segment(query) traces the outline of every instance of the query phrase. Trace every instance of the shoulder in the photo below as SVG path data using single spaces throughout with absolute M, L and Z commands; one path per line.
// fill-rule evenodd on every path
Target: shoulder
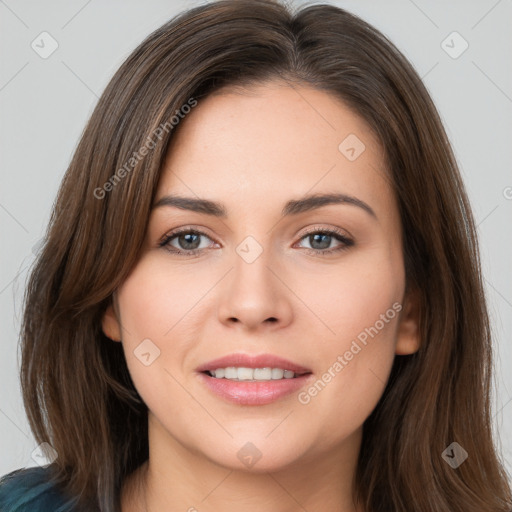
M 51 466 L 24 468 L 13 471 L 0 477 L 0 511 L 5 512 L 73 512 L 72 503 L 61 494 L 51 479 L 52 475 Z

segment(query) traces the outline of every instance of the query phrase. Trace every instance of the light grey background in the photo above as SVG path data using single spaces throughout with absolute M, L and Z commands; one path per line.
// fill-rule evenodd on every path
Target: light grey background
M 121 0 L 31 0 L 0 0 L 0 162 L 0 232 L 1 248 L 0 289 L 1 341 L 0 376 L 0 475 L 21 467 L 34 466 L 42 459 L 32 455 L 36 447 L 25 416 L 18 383 L 18 332 L 24 286 L 29 267 L 34 260 L 34 248 L 42 237 L 59 184 L 85 124 L 107 82 L 121 63 L 143 38 L 181 10 L 205 2 L 169 0 L 131 1 Z M 440 112 L 463 173 L 478 226 L 484 275 L 496 345 L 495 356 L 497 370 L 493 413 L 508 471 L 512 471 L 512 278 L 511 273 L 512 251 L 510 222 L 512 209 L 511 143 L 512 139 L 512 30 L 512 2 L 508 0 L 453 1 L 399 0 L 381 1 L 329 1 L 360 15 L 387 35 L 408 57 L 423 78 Z M 30 45 L 45 30 L 58 42 L 58 49 L 44 60 Z M 457 31 L 470 46 L 455 59 L 442 48 L 442 42 L 453 55 L 463 48 L 464 41 L 456 36 L 446 37 Z

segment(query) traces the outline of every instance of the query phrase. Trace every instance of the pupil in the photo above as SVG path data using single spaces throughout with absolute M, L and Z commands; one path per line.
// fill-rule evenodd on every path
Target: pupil
M 314 241 L 318 237 L 323 237 L 324 240 L 320 247 L 314 247 L 314 243 L 311 243 L 312 247 L 316 249 L 324 249 L 329 248 L 331 235 L 323 234 L 316 234 L 310 236 L 310 243 L 311 241 L 311 237 Z M 327 238 L 327 243 L 326 241 Z
M 196 234 L 192 233 L 188 233 L 188 234 L 181 235 L 179 238 L 180 244 L 183 248 L 188 249 L 193 249 L 197 248 L 197 241 L 199 240 L 199 236 Z M 195 243 L 190 241 L 190 237 L 194 237 L 196 238 Z M 186 241 L 183 244 L 182 241 Z

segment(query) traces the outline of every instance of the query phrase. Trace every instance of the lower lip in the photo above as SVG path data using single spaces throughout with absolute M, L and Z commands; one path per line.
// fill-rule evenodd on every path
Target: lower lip
M 262 405 L 274 402 L 297 391 L 303 387 L 310 381 L 313 376 L 312 374 L 307 374 L 294 378 L 256 382 L 240 381 L 236 381 L 223 378 L 215 378 L 203 373 L 199 373 L 200 378 L 207 387 L 217 395 L 233 403 L 241 405 Z

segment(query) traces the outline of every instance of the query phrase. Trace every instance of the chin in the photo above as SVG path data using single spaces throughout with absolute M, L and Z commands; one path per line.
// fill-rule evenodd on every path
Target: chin
M 218 453 L 206 454 L 211 461 L 218 465 L 230 470 L 247 473 L 260 474 L 282 471 L 300 463 L 301 456 L 297 451 L 297 445 L 291 445 L 287 447 L 282 446 L 276 447 L 275 444 L 263 439 L 259 443 L 257 439 L 255 440 L 236 443 L 236 447 L 227 447 Z

